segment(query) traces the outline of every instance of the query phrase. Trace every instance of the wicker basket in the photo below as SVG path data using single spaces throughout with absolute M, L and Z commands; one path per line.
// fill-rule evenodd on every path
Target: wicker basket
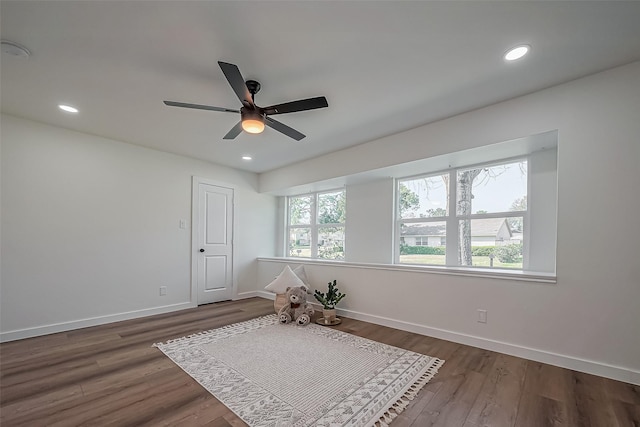
M 274 308 L 276 313 L 278 313 L 280 309 L 286 305 L 287 301 L 287 299 L 286 294 L 276 294 L 276 296 L 274 302 Z

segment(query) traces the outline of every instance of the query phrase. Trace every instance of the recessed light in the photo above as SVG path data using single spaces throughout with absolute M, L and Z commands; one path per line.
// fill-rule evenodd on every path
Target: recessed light
M 531 46 L 527 45 L 520 45 L 511 49 L 507 52 L 505 53 L 504 58 L 505 60 L 509 61 L 513 61 L 521 58 L 526 55 L 529 51 Z
M 246 161 L 251 160 L 252 160 L 252 157 L 250 156 L 243 156 L 242 159 L 244 160 L 248 160 Z
M 80 111 L 76 108 L 68 105 L 60 104 L 58 107 L 62 110 L 69 113 L 77 113 Z

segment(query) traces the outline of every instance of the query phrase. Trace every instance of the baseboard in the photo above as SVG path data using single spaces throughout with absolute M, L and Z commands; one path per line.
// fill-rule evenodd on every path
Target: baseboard
M 545 351 L 460 333 L 380 316 L 363 313 L 351 310 L 337 309 L 337 314 L 341 316 L 406 331 L 450 341 L 488 350 L 519 357 L 526 359 L 599 376 L 633 384 L 640 385 L 640 372 L 627 368 Z M 274 295 L 267 292 L 257 291 L 256 296 L 274 300 Z M 318 311 L 323 308 L 312 303 Z
M 273 300 L 275 299 L 275 294 L 272 293 L 267 291 L 246 291 L 248 292 L 243 292 L 239 293 L 232 299 L 237 300 L 238 300 L 256 297 Z
M 11 331 L 0 333 L 0 342 L 5 342 L 68 331 L 87 327 L 96 326 L 104 324 L 161 314 L 196 307 L 196 305 L 190 302 L 181 303 L 146 309 L 84 319 L 73 321 Z

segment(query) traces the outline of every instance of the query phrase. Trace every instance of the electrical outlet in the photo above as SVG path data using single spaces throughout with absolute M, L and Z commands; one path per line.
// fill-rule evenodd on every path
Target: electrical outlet
M 186 221 L 187 220 L 181 219 L 179 221 L 179 228 L 182 229 L 186 229 Z
M 167 292 L 167 287 L 165 286 L 161 286 L 159 289 L 159 295 L 162 296 L 166 296 Z
M 482 323 L 487 323 L 487 310 L 481 309 L 479 309 L 477 310 L 478 316 L 477 322 Z

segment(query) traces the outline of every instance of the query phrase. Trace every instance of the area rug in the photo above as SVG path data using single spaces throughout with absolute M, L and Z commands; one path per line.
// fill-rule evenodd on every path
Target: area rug
M 329 427 L 348 426 L 352 427 L 385 426 L 400 413 L 435 374 L 445 361 L 356 336 L 323 326 L 312 324 L 304 326 L 278 324 L 277 315 L 270 315 L 154 345 L 251 427 L 299 427 L 308 426 Z

